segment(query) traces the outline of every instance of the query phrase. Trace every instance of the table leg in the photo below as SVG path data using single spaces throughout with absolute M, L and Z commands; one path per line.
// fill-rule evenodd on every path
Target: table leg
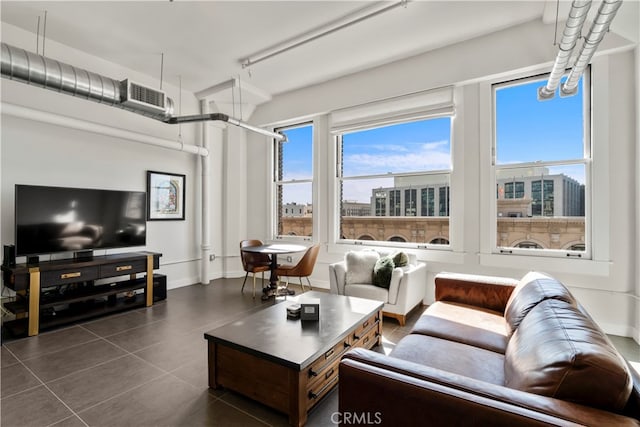
M 273 253 L 271 256 L 270 279 L 270 286 L 272 289 L 276 289 L 278 284 L 278 277 L 276 271 L 278 265 L 277 262 L 277 254 Z
M 277 254 L 273 253 L 271 255 L 270 276 L 269 280 L 270 284 L 268 287 L 264 287 L 263 290 L 262 300 L 267 300 L 271 297 L 275 295 L 277 291 L 278 279 L 276 272 L 277 266 Z

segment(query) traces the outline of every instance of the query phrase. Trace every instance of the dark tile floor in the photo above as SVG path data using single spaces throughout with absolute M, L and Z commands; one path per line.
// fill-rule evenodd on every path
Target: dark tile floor
M 272 304 L 251 297 L 251 292 L 240 293 L 241 279 L 224 279 L 214 281 L 208 286 L 197 285 L 169 290 L 168 299 L 149 308 L 139 309 L 43 333 L 37 336 L 3 343 L 1 357 L 1 402 L 0 423 L 3 427 L 42 426 L 105 426 L 112 427 L 137 426 L 287 426 L 286 416 L 232 392 L 210 390 L 207 385 L 207 353 L 204 332 Z M 399 339 L 406 335 L 421 313 L 417 309 L 410 316 L 405 327 L 400 327 L 394 319 L 385 320 L 383 327 L 383 346 L 377 350 L 388 353 Z M 336 388 L 309 415 L 308 426 L 334 426 L 331 419 L 338 406 Z M 632 361 L 640 363 L 640 348 L 629 338 L 613 337 L 615 345 Z
M 43 333 L 39 336 L 3 342 L 1 357 L 1 408 L 0 423 L 3 427 L 20 426 L 217 426 L 288 425 L 286 416 L 231 392 L 210 390 L 207 385 L 207 353 L 204 332 L 272 304 L 251 297 L 251 292 L 240 293 L 241 279 L 215 280 L 209 286 L 195 285 L 168 291 L 168 299 L 149 308 L 138 309 Z M 337 410 L 337 391 L 333 391 L 311 414 L 307 425 L 314 426 L 332 425 L 331 414 Z M 385 343 L 381 351 L 387 350 L 408 331 L 409 325 L 401 329 L 393 319 L 384 324 Z M 420 313 L 415 313 L 411 318 L 416 320 Z

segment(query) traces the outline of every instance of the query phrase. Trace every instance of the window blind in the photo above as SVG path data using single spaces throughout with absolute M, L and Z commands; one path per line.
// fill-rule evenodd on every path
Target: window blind
M 451 116 L 455 114 L 455 109 L 453 96 L 454 91 L 452 86 L 445 87 L 377 101 L 333 111 L 330 116 L 331 120 L 331 133 L 340 134 L 389 125 L 402 122 L 432 118 Z

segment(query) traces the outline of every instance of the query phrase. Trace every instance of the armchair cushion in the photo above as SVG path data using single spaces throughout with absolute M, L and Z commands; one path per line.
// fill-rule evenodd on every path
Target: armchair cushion
M 352 296 L 380 301 L 387 303 L 389 298 L 389 291 L 384 288 L 371 285 L 361 284 L 353 284 L 345 287 L 344 295 L 348 296 Z
M 371 285 L 373 281 L 373 273 L 376 263 L 379 258 L 379 254 L 375 251 L 350 251 L 345 254 L 346 272 L 346 285 L 357 284 L 367 284 Z
M 373 274 L 373 285 L 384 288 L 388 289 L 390 286 L 392 274 L 394 267 L 394 262 L 392 258 L 388 256 L 386 256 L 378 259 L 375 264 Z
M 405 267 L 410 264 L 409 263 L 409 258 L 407 254 L 405 253 L 400 251 L 395 253 L 391 255 L 394 263 L 395 268 L 396 267 Z

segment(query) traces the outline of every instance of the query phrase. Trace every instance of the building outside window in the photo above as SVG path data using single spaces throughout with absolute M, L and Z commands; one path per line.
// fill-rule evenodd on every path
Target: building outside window
M 341 208 L 339 239 L 350 240 L 370 240 L 400 243 L 419 243 L 432 245 L 449 245 L 449 193 L 451 166 L 451 134 L 452 116 L 448 116 L 403 122 L 345 132 L 336 135 L 339 161 L 338 168 L 339 199 L 340 206 L 352 201 L 370 204 L 369 215 L 360 217 L 345 215 L 345 210 Z
M 420 216 L 435 216 L 435 200 L 434 196 L 435 194 L 435 190 L 432 186 L 432 188 L 425 188 L 421 189 L 421 210 Z
M 274 174 L 276 223 L 275 228 L 276 237 L 293 236 L 312 237 L 313 217 L 312 197 L 313 185 L 313 124 L 307 123 L 298 125 L 275 129 L 287 136 L 287 142 L 275 141 Z
M 417 209 L 416 202 L 416 195 L 417 189 L 405 189 L 404 193 L 405 197 L 405 216 L 416 216 Z
M 591 154 L 589 105 L 590 97 L 589 75 L 588 70 L 580 81 L 577 94 L 565 97 L 556 96 L 549 100 L 539 101 L 537 97 L 538 88 L 547 84 L 548 75 L 540 76 L 497 84 L 493 85 L 494 113 L 494 148 L 493 167 L 496 186 L 496 241 L 495 248 L 502 253 L 519 253 L 512 248 L 522 249 L 531 254 L 566 256 L 567 251 L 576 252 L 575 256 L 590 257 L 589 231 L 590 215 L 587 202 L 589 198 Z

